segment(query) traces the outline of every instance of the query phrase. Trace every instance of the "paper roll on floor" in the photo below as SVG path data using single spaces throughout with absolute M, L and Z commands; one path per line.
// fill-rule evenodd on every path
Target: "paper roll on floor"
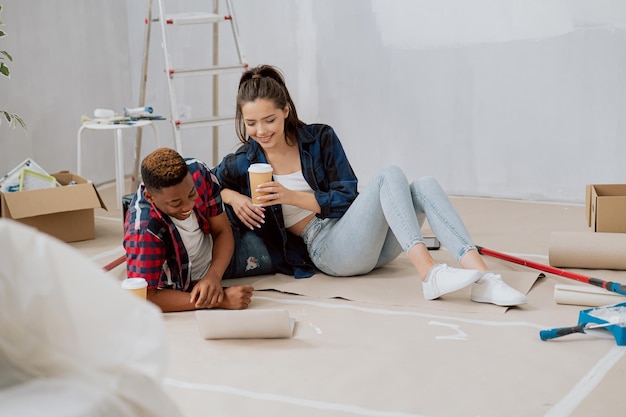
M 597 307 L 626 302 L 626 297 L 620 295 L 601 288 L 590 286 L 557 284 L 554 288 L 554 299 L 557 304 L 577 305 L 582 306 Z
M 291 318 L 286 310 L 264 309 L 230 310 L 223 310 L 212 309 L 208 310 L 196 310 L 195 315 L 201 337 L 205 339 L 239 339 L 262 338 L 289 338 L 292 336 L 295 323 L 295 319 Z
M 551 266 L 558 267 L 596 269 L 626 270 L 626 233 L 569 232 L 565 231 L 551 232 L 549 246 L 549 262 Z

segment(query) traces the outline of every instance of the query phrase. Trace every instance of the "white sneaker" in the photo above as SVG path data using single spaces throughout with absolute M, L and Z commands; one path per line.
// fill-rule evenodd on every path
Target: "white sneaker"
M 433 300 L 443 295 L 463 288 L 475 282 L 483 276 L 483 272 L 473 270 L 453 268 L 449 267 L 445 264 L 435 264 L 430 270 L 426 279 L 423 283 L 423 292 L 425 300 Z
M 513 306 L 527 303 L 526 296 L 508 285 L 501 279 L 501 275 L 487 272 L 479 280 L 473 284 L 471 294 L 471 300 L 477 302 L 490 303 L 502 306 Z

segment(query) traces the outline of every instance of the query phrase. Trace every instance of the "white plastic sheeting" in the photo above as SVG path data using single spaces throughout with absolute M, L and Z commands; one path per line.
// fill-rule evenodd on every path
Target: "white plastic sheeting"
M 166 363 L 165 333 L 161 313 L 155 306 L 123 291 L 118 281 L 69 245 L 11 220 L 0 219 L 0 416 L 93 417 L 127 416 L 168 417 L 181 415 L 172 401 L 162 390 L 160 379 Z

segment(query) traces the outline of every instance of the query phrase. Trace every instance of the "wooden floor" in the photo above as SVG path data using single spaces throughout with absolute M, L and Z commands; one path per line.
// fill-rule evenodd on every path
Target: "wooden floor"
M 297 321 L 292 339 L 259 340 L 205 340 L 200 338 L 193 313 L 170 313 L 163 316 L 168 335 L 169 365 L 163 380 L 164 387 L 187 417 L 216 416 L 326 417 L 363 416 L 391 417 L 436 416 L 498 417 L 505 416 L 622 416 L 626 407 L 623 385 L 626 377 L 626 351 L 608 331 L 597 330 L 549 341 L 540 341 L 539 330 L 577 324 L 579 311 L 588 307 L 554 303 L 555 284 L 584 284 L 492 258 L 485 258 L 490 268 L 503 274 L 504 280 L 529 292 L 527 305 L 508 309 L 470 302 L 467 289 L 429 302 L 421 297 L 421 284 L 404 255 L 367 277 L 331 278 L 319 275 L 304 281 L 280 275 L 241 280 L 256 285 L 251 309 L 285 309 Z M 462 197 L 452 198 L 477 245 L 548 264 L 549 235 L 554 231 L 587 231 L 584 206 Z M 105 265 L 122 255 L 122 215 L 114 200 L 114 186 L 105 185 L 98 187 L 109 209 L 96 211 L 96 240 L 71 244 L 99 265 Z M 603 279 L 626 282 L 624 271 L 584 271 Z M 456 264 L 445 248 L 432 252 L 437 261 Z M 109 273 L 122 280 L 125 272 L 123 264 Z

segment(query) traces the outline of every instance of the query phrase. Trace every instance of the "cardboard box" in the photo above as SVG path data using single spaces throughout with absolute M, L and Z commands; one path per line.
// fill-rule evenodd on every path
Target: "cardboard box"
M 592 228 L 593 231 L 598 232 L 626 233 L 626 184 L 590 184 L 586 186 L 586 210 L 588 226 Z
M 94 208 L 99 207 L 107 209 L 95 186 L 89 181 L 77 175 L 66 171 L 52 174 L 63 187 L 16 192 L 0 193 L 0 217 L 13 219 L 25 224 L 36 228 L 66 242 L 95 239 L 95 231 Z M 72 180 L 77 184 L 68 185 Z

